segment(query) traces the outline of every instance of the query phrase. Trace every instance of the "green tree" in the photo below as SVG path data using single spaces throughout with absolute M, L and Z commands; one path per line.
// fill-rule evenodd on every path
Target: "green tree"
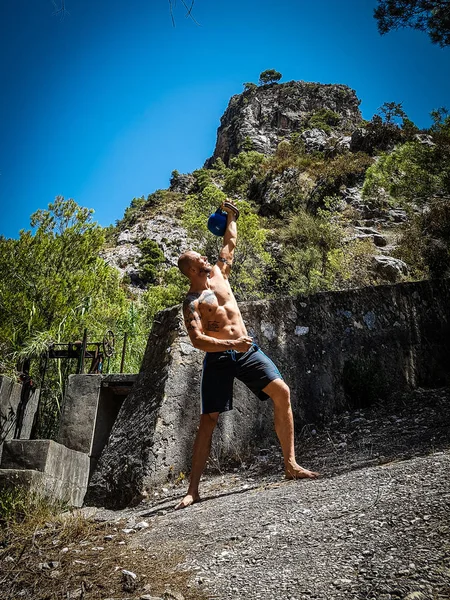
M 148 325 L 148 331 L 150 331 L 150 327 L 156 314 L 160 311 L 182 302 L 189 288 L 186 278 L 182 275 L 177 267 L 171 267 L 162 274 L 160 284 L 150 287 L 144 295 L 144 303 L 146 318 Z
M 450 3 L 446 0 L 378 0 L 378 5 L 374 12 L 374 16 L 378 23 L 378 29 L 381 34 L 385 34 L 392 30 L 407 27 L 426 32 L 429 36 L 432 42 L 438 44 L 442 47 L 446 46 L 450 44 Z
M 378 110 L 378 112 L 382 118 L 384 122 L 388 124 L 397 122 L 397 120 L 402 119 L 402 120 L 406 117 L 406 113 L 404 111 L 402 107 L 402 103 L 389 102 L 385 102 Z
M 244 92 L 250 91 L 251 92 L 257 89 L 257 85 L 251 82 L 247 82 L 243 84 L 244 90 Z
M 434 196 L 450 196 L 450 144 L 428 146 L 417 141 L 404 143 L 389 154 L 383 154 L 367 171 L 363 189 L 363 196 L 367 198 L 382 198 L 385 192 L 393 203 L 403 202 L 423 204 Z
M 155 241 L 150 239 L 147 239 L 139 244 L 139 248 L 142 254 L 139 260 L 139 276 L 143 283 L 147 284 L 155 283 L 158 276 L 159 268 L 165 259 L 163 252 Z
M 98 255 L 105 239 L 102 228 L 92 221 L 92 210 L 78 206 L 74 200 L 57 197 L 47 210 L 39 210 L 30 217 L 33 230 L 21 230 L 18 240 L 0 238 L 0 345 L 3 355 L 2 370 L 13 374 L 18 358 L 37 357 L 47 348 L 49 343 L 74 341 L 81 338 L 84 328 L 88 329 L 90 339 L 102 339 L 106 329 L 114 329 L 127 310 L 129 303 L 125 291 L 121 286 L 118 272 L 106 264 Z M 65 382 L 65 372 L 59 363 L 46 378 L 45 388 L 42 392 L 42 407 L 46 414 L 45 435 L 51 435 L 54 429 Z
M 430 112 L 433 122 L 433 124 L 431 128 L 431 132 L 440 135 L 444 136 L 450 139 L 450 115 L 448 109 L 445 107 L 441 107 Z
M 277 82 L 282 78 L 282 74 L 279 72 L 273 69 L 269 69 L 260 73 L 259 80 L 259 85 L 264 85 Z

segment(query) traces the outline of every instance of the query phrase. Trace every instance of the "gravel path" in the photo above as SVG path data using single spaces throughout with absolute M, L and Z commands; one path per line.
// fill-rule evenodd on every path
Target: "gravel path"
M 134 535 L 133 544 L 143 547 L 151 554 L 177 548 L 186 557 L 182 567 L 192 572 L 191 589 L 203 590 L 207 598 L 222 600 L 235 599 L 293 600 L 314 599 L 441 600 L 450 599 L 450 455 L 448 433 L 449 389 L 429 392 L 420 391 L 398 405 L 395 415 L 374 408 L 341 415 L 328 430 L 307 429 L 301 445 L 306 457 L 320 461 L 325 476 L 318 481 L 285 482 L 270 466 L 279 456 L 265 456 L 264 466 L 257 461 L 234 473 L 208 476 L 203 484 L 203 502 L 182 511 L 173 512 L 172 507 L 184 490 L 172 487 L 165 488 L 136 508 L 118 512 L 100 511 L 96 517 L 107 520 L 127 518 L 130 526 L 145 518 L 151 527 Z M 306 466 L 317 467 L 309 461 Z
M 319 481 L 270 483 L 251 488 L 241 488 L 208 500 L 186 510 L 156 516 L 151 529 L 139 536 L 139 544 L 150 550 L 173 544 L 187 554 L 185 565 L 195 573 L 193 585 L 206 587 L 207 597 L 223 599 L 323 599 L 374 598 L 381 600 L 392 598 L 450 598 L 450 546 L 449 542 L 450 490 L 449 478 L 450 452 L 439 452 L 430 456 L 377 467 L 366 468 Z

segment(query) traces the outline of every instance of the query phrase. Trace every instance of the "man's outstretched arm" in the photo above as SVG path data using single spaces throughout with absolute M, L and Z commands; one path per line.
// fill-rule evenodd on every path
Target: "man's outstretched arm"
M 228 278 L 232 266 L 237 239 L 237 227 L 236 222 L 238 214 L 236 207 L 227 201 L 222 207 L 222 210 L 227 211 L 227 224 L 225 233 L 223 239 L 223 245 L 219 255 L 217 265 L 225 278 Z

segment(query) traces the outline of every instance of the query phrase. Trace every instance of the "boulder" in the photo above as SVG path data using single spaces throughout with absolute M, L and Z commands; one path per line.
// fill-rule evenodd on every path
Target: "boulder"
M 415 134 L 414 137 L 414 141 L 416 141 L 422 144 L 431 147 L 437 146 L 436 145 L 433 141 L 432 136 L 431 136 L 427 134 Z
M 405 262 L 399 259 L 383 255 L 373 256 L 373 264 L 376 272 L 386 280 L 392 282 L 397 282 L 401 280 L 403 276 L 408 274 L 408 268 Z
M 301 134 L 301 138 L 304 140 L 306 152 L 310 153 L 314 151 L 324 151 L 327 145 L 329 137 L 326 132 L 320 129 L 314 128 L 315 129 L 306 130 Z
M 219 156 L 227 164 L 232 156 L 236 155 L 244 148 L 252 147 L 256 151 L 269 155 L 274 153 L 281 140 L 289 139 L 290 135 L 299 133 L 306 126 L 310 117 L 320 109 L 327 109 L 340 115 L 339 124 L 333 127 L 333 131 L 344 133 L 355 128 L 361 120 L 361 114 L 359 110 L 359 101 L 354 91 L 345 85 L 330 85 L 300 81 L 293 81 L 285 83 L 261 86 L 232 97 L 222 118 L 217 134 L 217 140 L 213 156 L 205 162 L 210 167 Z

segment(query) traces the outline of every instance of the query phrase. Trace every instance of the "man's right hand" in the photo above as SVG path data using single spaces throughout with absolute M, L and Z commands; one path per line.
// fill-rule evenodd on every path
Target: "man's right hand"
M 242 336 L 235 340 L 235 344 L 236 344 L 234 349 L 239 352 L 247 352 L 251 347 L 253 343 L 253 339 L 250 336 L 246 335 Z

